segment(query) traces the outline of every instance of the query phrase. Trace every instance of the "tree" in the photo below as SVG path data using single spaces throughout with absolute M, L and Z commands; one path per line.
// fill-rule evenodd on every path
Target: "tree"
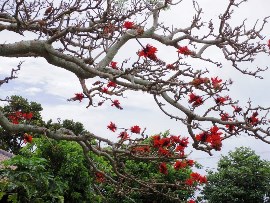
M 41 126 L 45 124 L 45 123 L 41 118 L 40 111 L 41 113 L 42 109 L 41 105 L 35 102 L 30 102 L 30 103 L 25 99 L 20 96 L 11 96 L 9 100 L 9 105 L 6 105 L 2 108 L 1 106 L 0 108 L 5 115 L 14 123 L 19 123 L 32 124 L 37 126 Z M 21 132 L 16 132 L 8 131 L 3 128 L 0 127 L 0 133 L 1 137 L 0 142 L 0 148 L 14 154 L 18 154 L 22 146 L 25 142 L 25 133 Z
M 181 5 L 181 1 L 176 4 L 171 0 L 157 1 L 91 1 L 87 0 L 55 3 L 37 0 L 29 1 L 22 0 L 12 3 L 8 0 L 0 2 L 0 30 L 13 32 L 26 37 L 22 41 L 14 43 L 1 43 L 0 56 L 5 57 L 42 57 L 50 64 L 68 71 L 77 76 L 82 88 L 82 93 L 76 93 L 69 101 L 89 100 L 88 108 L 93 108 L 108 104 L 122 111 L 121 99 L 127 91 L 136 91 L 145 92 L 153 96 L 159 109 L 171 118 L 183 123 L 186 127 L 194 148 L 211 154 L 211 150 L 221 150 L 223 140 L 244 132 L 267 143 L 269 142 L 268 109 L 261 106 L 253 106 L 251 102 L 245 107 L 239 105 L 237 101 L 227 95 L 231 81 L 225 81 L 219 76 L 212 77 L 207 69 L 194 69 L 190 60 L 196 60 L 208 63 L 218 67 L 222 67 L 222 63 L 208 56 L 206 50 L 213 47 L 222 52 L 225 60 L 229 61 L 235 69 L 244 74 L 255 77 L 261 78 L 260 74 L 265 68 L 245 69 L 240 64 L 244 62 L 253 62 L 258 54 L 269 54 L 270 43 L 261 33 L 267 22 L 267 18 L 263 19 L 260 23 L 250 29 L 246 28 L 245 21 L 234 27 L 230 22 L 234 8 L 240 7 L 245 1 L 230 0 L 215 25 L 211 20 L 208 24 L 201 20 L 202 10 L 197 2 L 193 0 L 194 10 L 194 17 L 189 27 L 183 28 L 179 27 L 171 29 L 169 25 L 165 25 L 160 22 L 159 15 L 171 6 Z M 89 132 L 78 134 L 69 129 L 63 128 L 53 130 L 45 126 L 37 126 L 33 124 L 17 123 L 0 109 L 0 125 L 5 131 L 38 134 L 58 140 L 77 141 L 82 148 L 89 165 L 89 170 L 101 174 L 112 184 L 114 184 L 127 194 L 133 182 L 137 183 L 136 189 L 154 194 L 160 194 L 174 201 L 179 201 L 177 195 L 158 191 L 158 184 L 165 184 L 169 192 L 171 187 L 181 187 L 177 183 L 170 185 L 153 181 L 147 182 L 126 172 L 122 159 L 149 161 L 156 163 L 162 173 L 166 175 L 167 165 L 185 158 L 184 149 L 187 145 L 187 138 L 174 136 L 160 137 L 152 137 L 147 145 L 143 144 L 148 135 L 139 126 L 121 127 L 112 122 L 107 126 L 110 130 L 119 132 L 119 141 L 115 142 Z M 134 50 L 130 50 L 131 59 L 116 62 L 115 58 L 129 41 L 135 41 L 141 48 Z M 113 173 L 105 173 L 89 155 L 89 151 L 105 158 L 111 165 Z M 175 60 L 168 61 L 159 55 L 155 42 L 160 44 L 159 50 L 169 46 L 175 55 Z M 0 83 L 2 85 L 17 77 L 16 72 L 21 71 L 22 63 L 13 69 L 10 76 L 5 77 Z M 171 105 L 176 111 L 172 114 L 168 109 Z M 145 43 L 142 39 L 152 39 L 151 43 Z M 110 151 L 101 146 L 105 145 L 110 146 Z M 207 34 L 203 32 L 198 34 L 198 30 L 206 30 Z M 119 179 L 126 180 L 119 184 Z M 143 17 L 137 19 L 138 14 Z M 141 150 L 146 150 L 144 154 Z
M 203 190 L 204 198 L 211 202 L 219 203 L 228 202 L 235 202 L 239 203 L 243 202 L 264 202 L 264 197 L 269 197 L 270 193 L 270 161 L 261 160 L 259 156 L 253 151 L 249 148 L 242 147 L 238 148 L 234 151 L 229 152 L 228 156 L 224 156 L 219 160 L 218 165 L 217 172 L 210 171 L 207 177 L 208 179 L 208 183 Z

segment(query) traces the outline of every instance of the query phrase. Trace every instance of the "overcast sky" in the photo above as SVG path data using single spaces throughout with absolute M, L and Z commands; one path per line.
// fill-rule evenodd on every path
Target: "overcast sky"
M 1 86 L 0 93 L 1 98 L 15 94 L 27 97 L 29 101 L 34 101 L 42 104 L 43 110 L 42 115 L 45 120 L 52 118 L 55 122 L 57 118 L 66 119 L 71 119 L 83 123 L 86 129 L 100 136 L 115 139 L 117 135 L 110 132 L 106 127 L 111 120 L 121 127 L 129 127 L 135 125 L 148 128 L 146 132 L 150 135 L 168 130 L 173 134 L 185 136 L 186 131 L 181 124 L 170 119 L 159 110 L 152 97 L 145 93 L 138 92 L 126 93 L 127 99 L 121 99 L 121 103 L 124 109 L 121 111 L 110 106 L 110 104 L 105 105 L 100 108 L 90 108 L 86 109 L 87 102 L 67 102 L 68 98 L 72 97 L 75 93 L 82 92 L 76 76 L 62 69 L 47 64 L 45 60 L 35 58 L 33 59 L 24 59 L 22 70 L 18 73 L 19 78 Z M 244 105 L 250 99 L 256 104 L 260 104 L 264 106 L 270 106 L 270 94 L 266 91 L 270 89 L 270 70 L 262 74 L 265 79 L 263 80 L 253 78 L 249 76 L 243 76 L 232 68 L 229 63 L 224 62 L 224 67 L 219 69 L 209 66 L 210 72 L 214 75 L 224 79 L 232 79 L 234 83 L 229 94 L 233 99 L 238 100 Z M 203 165 L 213 168 L 221 154 L 225 154 L 237 146 L 249 146 L 257 152 L 262 158 L 270 160 L 270 147 L 260 141 L 243 136 L 224 141 L 223 147 L 221 152 L 216 152 L 213 157 L 209 157 L 202 152 L 197 152 L 193 149 L 192 157 L 197 159 Z M 244 4 L 240 8 L 235 10 L 231 24 L 237 24 L 246 18 L 251 26 L 256 20 L 269 15 L 270 0 L 250 0 L 248 3 Z M 191 21 L 193 12 L 190 1 L 186 0 L 184 3 L 177 6 L 166 12 L 161 14 L 161 18 L 166 24 L 184 27 Z M 229 0 L 199 0 L 200 4 L 204 11 L 203 16 L 206 22 L 212 18 L 214 23 L 219 14 L 225 10 L 225 5 Z M 21 59 L 5 59 L 1 58 L 0 73 L 0 77 L 2 78 L 10 74 L 10 69 L 16 67 Z M 136 51 L 140 47 L 133 42 L 129 42 L 116 57 L 117 61 L 131 57 L 135 53 L 130 53 L 130 47 Z M 9 42 L 20 41 L 22 38 L 15 34 L 10 32 L 0 32 L 0 43 Z M 163 49 L 156 44 L 159 50 L 157 56 L 173 60 L 177 56 L 175 50 L 169 49 Z M 269 57 L 260 57 L 256 64 L 248 64 L 247 68 L 256 67 L 255 65 L 268 66 L 270 61 Z M 221 54 L 215 50 L 210 49 L 207 54 L 212 56 L 217 60 L 223 60 Z M 264 34 L 270 36 L 270 25 L 265 28 Z

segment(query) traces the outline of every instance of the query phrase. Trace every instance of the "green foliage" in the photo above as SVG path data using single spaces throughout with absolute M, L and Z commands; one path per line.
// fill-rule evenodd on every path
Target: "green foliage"
M 26 157 L 18 155 L 13 158 L 4 162 L 6 167 L 0 170 L 0 176 L 2 181 L 0 183 L 0 189 L 2 192 L 1 200 L 4 195 L 8 196 L 8 201 L 11 202 L 61 202 L 61 193 L 63 193 L 62 188 L 62 183 L 58 180 L 53 177 L 47 169 L 47 160 L 42 158 L 34 157 Z
M 206 199 L 211 203 L 223 203 L 232 202 L 242 203 L 263 202 L 264 196 L 270 196 L 270 162 L 263 160 L 261 160 L 259 156 L 255 154 L 255 152 L 248 148 L 240 147 L 242 148 L 237 148 L 235 152 L 230 152 L 228 156 L 222 157 L 219 162 L 217 172 L 210 171 L 208 175 L 208 183 L 204 189 L 204 199 Z

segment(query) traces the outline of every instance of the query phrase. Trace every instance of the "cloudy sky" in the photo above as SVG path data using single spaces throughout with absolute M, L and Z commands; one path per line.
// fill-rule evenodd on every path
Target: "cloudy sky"
M 116 136 L 105 128 L 111 120 L 118 125 L 124 127 L 129 127 L 133 125 L 138 125 L 142 127 L 147 127 L 147 134 L 153 134 L 169 130 L 172 134 L 185 136 L 185 130 L 181 124 L 170 119 L 159 110 L 150 95 L 139 92 L 126 93 L 127 99 L 121 99 L 121 103 L 124 109 L 121 111 L 106 104 L 100 108 L 86 108 L 87 102 L 67 102 L 68 98 L 81 91 L 78 79 L 72 74 L 62 69 L 50 65 L 43 59 L 33 58 L 35 59 L 25 59 L 21 70 L 18 75 L 18 79 L 1 86 L 0 91 L 1 98 L 15 94 L 27 97 L 29 101 L 34 101 L 42 104 L 44 110 L 42 113 L 44 119 L 47 120 L 51 118 L 55 121 L 59 118 L 64 119 L 71 119 L 83 123 L 86 129 L 100 136 L 107 137 L 115 140 Z M 265 80 L 256 79 L 249 76 L 242 75 L 231 67 L 229 63 L 224 62 L 221 54 L 215 49 L 211 49 L 206 53 L 215 59 L 222 61 L 224 65 L 222 69 L 218 69 L 214 67 L 207 67 L 213 75 L 218 76 L 224 79 L 232 79 L 234 82 L 229 93 L 232 98 L 239 101 L 243 106 L 250 99 L 256 104 L 264 106 L 270 106 L 270 94 L 266 93 L 270 86 L 270 70 L 261 74 Z M 193 150 L 191 156 L 207 167 L 214 168 L 219 157 L 238 146 L 249 146 L 257 152 L 262 158 L 270 160 L 270 147 L 260 141 L 243 136 L 239 137 L 224 141 L 224 146 L 221 152 L 216 152 L 212 158 L 203 153 Z M 250 0 L 248 3 L 244 4 L 240 8 L 235 10 L 231 24 L 235 25 L 246 18 L 249 26 L 253 25 L 257 19 L 261 19 L 269 14 L 270 0 Z M 186 27 L 192 19 L 193 11 L 191 1 L 186 1 L 170 10 L 161 14 L 161 19 L 165 24 Z M 220 13 L 224 11 L 227 0 L 218 1 L 214 0 L 199 0 L 200 4 L 204 11 L 203 18 L 206 22 L 212 19 L 214 23 Z M 1 58 L 0 73 L 0 79 L 9 75 L 12 68 L 16 67 L 21 59 L 13 59 Z M 116 57 L 117 61 L 131 57 L 130 47 L 134 48 L 135 52 L 140 47 L 133 42 L 129 42 Z M 23 39 L 19 36 L 10 32 L 0 32 L 0 43 L 19 41 Z M 164 58 L 173 60 L 177 56 L 175 50 L 163 49 L 156 44 L 159 50 L 158 55 Z M 242 64 L 248 68 L 254 68 L 258 65 L 264 67 L 268 65 L 270 61 L 269 57 L 260 57 L 257 61 L 252 64 Z M 270 25 L 267 25 L 263 34 L 270 36 Z M 199 67 L 200 63 L 194 63 Z

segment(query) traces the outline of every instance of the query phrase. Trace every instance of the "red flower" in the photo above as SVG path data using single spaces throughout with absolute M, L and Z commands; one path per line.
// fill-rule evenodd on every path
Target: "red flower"
M 258 124 L 259 120 L 257 117 L 258 116 L 258 112 L 254 112 L 250 118 L 248 118 L 249 123 L 250 123 L 255 126 Z
M 22 115 L 26 120 L 30 120 L 33 116 L 33 113 L 31 112 L 29 113 L 23 113 L 23 115 Z
M 190 178 L 188 179 L 186 179 L 185 184 L 189 186 L 192 186 L 194 182 L 194 180 Z
M 187 164 L 192 167 L 194 164 L 194 160 L 187 160 Z
M 104 87 L 101 89 L 102 92 L 108 94 L 109 90 L 108 92 L 108 88 Z
M 224 121 L 228 121 L 229 120 L 229 116 L 228 113 L 223 113 L 225 114 L 221 114 L 221 120 Z
M 165 146 L 169 146 L 170 144 L 170 138 L 164 137 L 166 138 L 163 138 L 159 140 L 159 144 L 163 147 Z
M 111 81 L 107 84 L 107 87 L 116 87 L 117 85 L 115 82 Z
M 168 173 L 168 171 L 166 163 L 162 162 L 159 166 L 159 169 L 160 173 L 167 175 Z
M 110 66 L 114 69 L 118 70 L 117 63 L 118 62 L 111 61 Z
M 161 147 L 159 147 L 158 153 L 163 156 L 170 156 L 170 151 Z
M 196 203 L 196 201 L 192 199 L 187 202 L 188 203 Z
M 137 125 L 134 126 L 133 125 L 130 129 L 132 133 L 140 134 L 140 132 L 141 128 Z
M 220 84 L 222 81 L 222 79 L 218 79 L 218 77 L 214 77 L 216 78 L 211 78 L 212 84 L 214 89 L 216 90 L 220 89 L 221 84 Z
M 120 105 L 120 104 L 119 100 L 114 100 L 111 105 L 111 106 L 115 106 L 117 108 L 121 110 L 123 109 Z
M 208 83 L 209 81 L 209 79 L 205 77 L 206 78 L 202 78 L 198 77 L 200 78 L 194 78 L 191 82 L 191 84 L 195 86 L 196 87 L 200 86 L 202 84 Z
M 226 101 L 230 98 L 226 97 L 217 97 L 215 100 L 216 104 L 221 105 L 223 105 L 225 101 Z
M 129 21 L 125 21 L 123 25 L 123 27 L 127 29 L 131 29 L 135 28 L 134 23 Z
M 191 55 L 192 53 L 188 48 L 187 46 L 182 47 L 180 46 L 177 51 L 179 53 L 185 55 Z
M 270 38 L 268 41 L 267 47 L 268 45 L 269 50 L 270 48 Z
M 31 143 L 33 138 L 32 137 L 32 136 L 26 133 L 24 135 L 24 143 Z
M 177 68 L 172 64 L 168 64 L 167 63 L 166 68 L 171 70 L 175 70 Z
M 187 167 L 187 162 L 185 161 L 181 161 L 177 160 L 174 165 L 174 169 L 177 170 Z
M 121 140 L 126 140 L 130 138 L 127 132 L 125 131 L 123 131 L 123 133 L 122 131 L 118 137 L 119 138 L 121 138 Z
M 115 124 L 111 122 L 110 123 L 107 127 L 107 128 L 113 132 L 115 132 L 117 128 Z
M 203 104 L 203 102 L 202 97 L 198 96 L 193 93 L 190 93 L 189 97 L 189 101 L 187 102 L 192 103 L 192 105 L 193 107 L 198 106 L 202 104 Z
M 136 147 L 132 149 L 132 152 L 139 153 L 149 153 L 150 151 L 150 146 L 142 146 L 140 147 Z
M 155 61 L 157 60 L 156 51 L 157 53 L 157 48 L 152 46 L 148 44 L 147 44 L 145 48 L 142 50 L 138 52 L 138 54 L 140 57 L 144 56 L 142 57 L 147 57 L 152 60 Z
M 73 99 L 74 101 L 79 100 L 81 102 L 82 101 L 84 97 L 83 93 L 75 93 L 75 97 Z
M 104 182 L 105 180 L 104 174 L 100 172 L 96 172 L 95 174 L 96 178 L 96 181 L 100 183 Z
M 241 112 L 242 110 L 242 108 L 241 107 L 232 105 L 233 109 L 234 107 L 234 112 L 237 113 Z

